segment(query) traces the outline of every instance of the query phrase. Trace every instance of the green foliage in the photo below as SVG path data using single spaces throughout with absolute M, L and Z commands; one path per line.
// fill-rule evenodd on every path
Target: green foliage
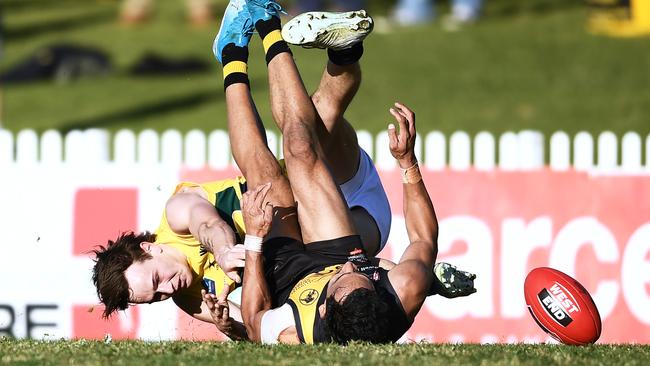
M 581 1 L 549 0 L 487 0 L 483 19 L 456 32 L 444 32 L 439 22 L 410 28 L 396 27 L 386 20 L 391 1 L 372 2 L 370 6 L 378 14 L 375 32 L 366 40 L 363 60 L 364 83 L 346 115 L 356 127 L 376 132 L 384 129 L 391 120 L 387 110 L 396 99 L 416 109 L 420 132 L 437 129 L 447 133 L 461 129 L 473 133 L 484 130 L 500 133 L 507 130 L 535 129 L 548 133 L 561 129 L 573 134 L 582 129 L 596 133 L 609 129 L 619 134 L 632 130 L 645 134 L 650 133 L 647 117 L 650 113 L 650 50 L 645 39 L 612 39 L 588 34 L 585 30 L 588 12 Z M 98 127 L 114 130 L 121 128 L 165 130 L 169 128 L 210 130 L 226 126 L 221 70 L 211 54 L 212 40 L 218 27 L 219 18 L 208 28 L 192 27 L 186 22 L 183 1 L 156 1 L 155 14 L 149 23 L 135 26 L 120 25 L 117 20 L 118 0 L 2 0 L 6 42 L 1 70 L 5 69 L 45 45 L 62 42 L 96 46 L 109 52 L 117 70 L 110 76 L 64 84 L 45 82 L 3 88 L 1 127 L 16 131 L 23 128 L 68 130 L 77 128 Z M 134 77 L 125 72 L 148 50 L 169 57 L 193 56 L 212 64 L 210 72 L 170 77 Z M 252 43 L 249 70 L 254 98 L 267 125 L 272 126 L 265 66 L 260 41 L 255 37 Z M 324 51 L 294 49 L 295 57 L 309 91 L 316 89 L 326 58 Z M 223 9 L 224 1 L 214 1 L 217 12 Z M 439 14 L 445 14 L 448 2 L 443 1 Z
M 557 345 L 434 345 L 430 344 L 388 345 L 377 346 L 364 344 L 355 344 L 345 347 L 332 345 L 302 346 L 264 346 L 247 343 L 228 342 L 224 343 L 204 342 L 158 342 L 124 341 L 108 343 L 84 340 L 47 342 L 28 340 L 13 340 L 0 338 L 0 364 L 45 365 L 196 365 L 204 364 L 221 365 L 308 365 L 312 366 L 327 365 L 534 365 L 647 365 L 650 360 L 650 346 L 630 345 L 600 345 L 584 347 L 576 347 Z

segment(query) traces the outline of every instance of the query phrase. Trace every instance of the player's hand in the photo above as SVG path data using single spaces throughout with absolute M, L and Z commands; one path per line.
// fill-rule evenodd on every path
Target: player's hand
M 245 261 L 245 250 L 243 245 L 239 244 L 234 246 L 230 245 L 223 246 L 214 253 L 215 259 L 217 263 L 228 277 L 237 283 L 241 283 L 241 278 L 237 270 L 244 267 Z
M 460 270 L 456 267 L 450 264 L 443 262 L 435 263 L 434 270 L 435 278 L 434 278 L 437 294 L 447 298 L 453 298 L 467 296 L 471 295 L 477 291 L 474 285 L 475 274 Z
M 388 127 L 389 143 L 389 147 L 392 155 L 398 162 L 401 168 L 405 169 L 414 165 L 417 161 L 414 151 L 416 135 L 415 122 L 415 113 L 403 104 L 396 102 L 393 108 L 390 108 L 389 111 L 395 119 L 399 127 L 399 131 L 397 131 L 395 125 L 391 123 Z
M 238 283 L 242 281 L 237 273 L 237 268 L 243 267 L 245 252 L 242 248 L 235 245 L 236 241 L 234 230 L 222 220 L 211 220 L 203 223 L 199 226 L 198 231 L 195 235 L 202 247 L 202 251 L 209 252 L 213 254 L 217 263 L 232 280 Z
M 227 299 L 230 290 L 229 286 L 226 285 L 221 293 L 216 297 L 212 294 L 207 293 L 206 290 L 201 290 L 203 301 L 206 305 L 209 311 L 214 323 L 220 331 L 227 335 L 231 334 L 235 326 L 235 320 L 229 316 L 229 305 Z
M 242 212 L 247 234 L 256 236 L 262 238 L 266 236 L 270 230 L 272 220 L 273 206 L 265 199 L 271 187 L 270 181 L 269 183 L 255 187 L 255 188 L 244 193 L 241 200 Z

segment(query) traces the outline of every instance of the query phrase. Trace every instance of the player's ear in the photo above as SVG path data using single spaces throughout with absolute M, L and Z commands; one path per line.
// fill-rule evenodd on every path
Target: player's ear
M 318 307 L 319 315 L 321 319 L 324 319 L 326 314 L 326 303 L 323 303 Z
M 153 244 L 149 242 L 144 241 L 140 243 L 140 247 L 142 250 L 146 252 L 150 252 Z

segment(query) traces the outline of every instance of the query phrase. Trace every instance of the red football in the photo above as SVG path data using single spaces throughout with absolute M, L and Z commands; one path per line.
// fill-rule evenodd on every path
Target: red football
M 573 345 L 583 345 L 596 342 L 601 333 L 601 319 L 597 308 L 590 295 L 583 286 L 571 277 L 560 271 L 546 267 L 534 268 L 527 276 L 524 285 L 524 293 L 526 302 L 531 315 L 540 327 L 554 338 L 563 343 Z

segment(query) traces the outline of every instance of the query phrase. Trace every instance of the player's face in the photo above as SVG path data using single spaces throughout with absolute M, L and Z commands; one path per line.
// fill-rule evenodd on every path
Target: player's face
M 327 297 L 334 296 L 334 301 L 339 302 L 344 301 L 347 296 L 356 289 L 363 288 L 373 290 L 374 288 L 373 284 L 366 276 L 359 272 L 357 266 L 350 262 L 343 265 L 339 272 L 333 276 L 329 283 L 327 293 Z
M 168 299 L 181 290 L 186 288 L 192 283 L 192 273 L 186 261 L 170 252 L 166 252 L 165 247 L 158 245 L 152 245 L 148 251 L 153 257 L 140 262 L 136 262 L 129 266 L 124 273 L 129 285 L 130 295 L 129 299 L 131 303 L 151 303 Z

